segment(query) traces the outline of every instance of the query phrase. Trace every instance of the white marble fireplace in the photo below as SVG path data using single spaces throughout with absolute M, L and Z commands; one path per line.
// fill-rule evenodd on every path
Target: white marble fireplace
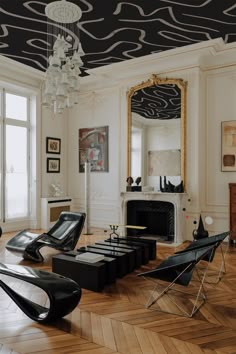
M 150 192 L 121 192 L 121 207 L 122 223 L 127 224 L 127 203 L 130 201 L 154 201 L 167 202 L 172 204 L 174 208 L 173 209 L 173 244 L 179 244 L 183 242 L 185 237 L 185 214 L 187 195 L 186 193 L 172 193 Z M 167 204 L 166 202 L 162 205 Z M 141 225 L 144 226 L 149 226 L 147 225 Z M 157 221 L 158 223 L 158 216 Z

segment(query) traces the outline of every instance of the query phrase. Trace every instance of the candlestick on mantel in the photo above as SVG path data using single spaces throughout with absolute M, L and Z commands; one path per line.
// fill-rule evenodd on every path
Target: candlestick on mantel
M 85 176 L 85 211 L 86 215 L 85 224 L 85 230 L 84 234 L 86 235 L 90 235 L 92 234 L 90 230 L 90 207 L 89 202 L 90 196 L 89 198 L 90 184 L 90 177 L 91 165 L 89 162 L 85 162 L 84 166 Z

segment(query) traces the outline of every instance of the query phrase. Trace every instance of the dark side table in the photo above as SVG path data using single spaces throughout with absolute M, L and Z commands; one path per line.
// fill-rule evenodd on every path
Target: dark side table
M 64 276 L 70 278 L 75 281 L 83 288 L 97 292 L 102 291 L 105 285 L 106 281 L 106 266 L 104 262 L 98 262 L 94 263 L 82 262 L 78 260 L 70 255 L 63 254 L 59 254 L 52 257 L 52 271 L 56 273 Z

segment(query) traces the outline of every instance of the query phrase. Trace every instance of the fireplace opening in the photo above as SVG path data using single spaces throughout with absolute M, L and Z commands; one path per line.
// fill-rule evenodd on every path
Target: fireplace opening
M 132 229 L 127 228 L 127 236 L 134 236 L 141 235 L 146 237 L 150 236 L 154 237 L 158 240 L 162 241 L 173 242 L 174 240 L 174 232 L 175 234 L 174 226 L 175 222 L 174 221 L 174 206 L 172 203 L 163 201 L 151 201 L 137 200 L 127 201 L 127 224 L 129 225 L 144 226 L 148 227 L 143 231 Z

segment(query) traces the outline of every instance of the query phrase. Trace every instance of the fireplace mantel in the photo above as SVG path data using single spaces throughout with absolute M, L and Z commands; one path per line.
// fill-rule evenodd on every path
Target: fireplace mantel
M 185 238 L 185 211 L 186 207 L 187 193 L 173 193 L 151 192 L 121 192 L 121 209 L 122 221 L 125 225 L 127 221 L 127 202 L 131 200 L 152 201 L 164 201 L 172 203 L 174 205 L 175 215 L 175 228 L 174 245 L 182 243 Z

